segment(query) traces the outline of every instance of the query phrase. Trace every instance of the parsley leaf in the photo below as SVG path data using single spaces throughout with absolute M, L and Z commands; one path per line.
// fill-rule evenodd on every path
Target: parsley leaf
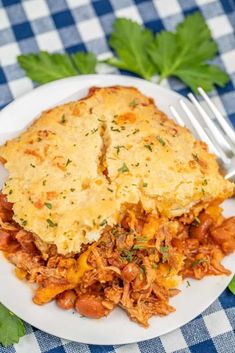
M 23 322 L 15 315 L 7 309 L 1 304 L 0 305 L 0 343 L 5 347 L 6 347 L 19 342 L 19 338 L 25 335 L 25 328 Z
M 235 274 L 234 276 L 230 283 L 228 287 L 231 292 L 235 295 Z
M 125 172 L 129 172 L 129 169 L 125 163 L 123 163 L 122 168 L 121 166 L 118 170 L 118 172 L 120 172 L 124 173 Z
M 206 62 L 214 57 L 217 51 L 217 46 L 214 40 L 212 39 L 210 31 L 204 19 L 200 13 L 196 12 L 188 17 L 176 27 L 176 32 L 174 33 L 166 31 L 163 31 L 156 35 L 154 42 L 149 44 L 148 52 L 160 74 L 160 81 L 165 78 L 171 76 L 175 76 L 179 78 L 195 92 L 199 85 L 207 91 L 212 90 L 214 85 L 224 86 L 228 80 L 228 75 L 217 66 L 207 64 Z
M 50 203 L 45 202 L 44 204 L 48 209 L 52 209 L 52 204 Z
M 191 265 L 192 268 L 194 268 L 203 263 L 208 263 L 208 259 L 196 259 Z
M 18 62 L 23 70 L 24 69 L 28 77 L 30 77 L 32 80 L 42 84 L 59 79 L 66 77 L 73 76 L 77 75 L 77 72 L 72 63 L 68 55 L 66 54 L 51 54 L 44 51 L 34 54 L 27 54 L 18 56 Z
M 50 219 L 48 219 L 46 220 L 49 226 L 52 227 L 56 227 L 57 225 L 57 223 L 55 223 Z
M 160 252 L 162 255 L 162 262 L 164 263 L 168 260 L 169 256 L 169 246 L 161 246 L 160 248 Z
M 32 80 L 42 84 L 59 79 L 66 77 L 75 76 L 79 74 L 91 74 L 95 72 L 95 68 L 97 61 L 95 55 L 92 53 L 79 52 L 70 56 L 67 54 L 53 54 L 43 51 L 37 53 L 33 53 L 21 55 L 17 58 L 18 62 L 21 67 Z
M 71 58 L 75 67 L 79 72 L 81 74 L 91 74 L 95 73 L 95 69 L 97 62 L 96 56 L 92 53 L 79 52 L 72 55 Z
M 145 29 L 140 25 L 136 22 L 125 18 L 119 18 L 114 21 L 113 27 L 113 31 L 110 38 L 109 43 L 111 47 L 116 53 L 117 57 L 113 57 L 106 60 L 107 63 L 120 69 L 127 70 L 135 73 L 144 78 L 150 80 L 156 70 L 154 65 L 148 55 L 146 48 L 146 43 L 150 44 L 153 40 L 153 35 L 149 30 Z

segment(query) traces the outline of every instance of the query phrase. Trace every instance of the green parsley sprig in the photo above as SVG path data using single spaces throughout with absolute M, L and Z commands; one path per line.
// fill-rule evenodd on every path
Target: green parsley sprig
M 15 315 L 1 304 L 0 305 L 0 344 L 1 344 L 5 347 L 7 347 L 15 343 L 18 343 L 20 338 L 21 337 L 25 335 L 25 328 L 23 322 Z
M 231 292 L 235 295 L 235 274 L 234 276 L 230 283 L 228 287 Z
M 109 45 L 114 50 L 114 56 L 106 60 L 105 63 L 118 68 L 134 73 L 147 80 L 151 80 L 155 74 L 159 75 L 159 82 L 168 77 L 174 76 L 182 81 L 195 92 L 199 85 L 206 91 L 211 91 L 215 85 L 223 87 L 227 83 L 229 78 L 227 74 L 218 66 L 210 64 L 208 61 L 214 58 L 217 52 L 217 46 L 203 17 L 198 11 L 191 15 L 187 16 L 176 28 L 175 32 L 166 31 L 164 30 L 156 34 L 137 23 L 129 19 L 123 18 L 117 18 L 113 24 L 113 29 L 110 35 Z M 42 50 L 41 52 L 26 54 L 18 56 L 18 61 L 20 65 L 25 71 L 27 76 L 36 82 L 41 84 L 66 77 L 73 76 L 80 74 L 91 74 L 97 72 L 97 65 L 98 61 L 95 55 L 91 53 L 79 52 L 71 55 L 67 54 L 51 54 Z

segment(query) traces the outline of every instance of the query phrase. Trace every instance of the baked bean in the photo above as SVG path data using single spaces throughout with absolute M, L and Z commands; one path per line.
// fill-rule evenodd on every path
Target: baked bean
M 67 290 L 62 293 L 59 294 L 56 298 L 56 302 L 58 306 L 62 309 L 67 310 L 74 308 L 75 302 L 77 297 L 75 292 L 72 290 Z
M 106 315 L 106 308 L 102 305 L 102 301 L 98 298 L 93 297 L 95 296 L 89 295 L 83 295 L 76 300 L 75 307 L 76 311 L 83 316 L 95 319 L 98 319 Z
M 140 271 L 138 265 L 137 265 L 134 263 L 128 263 L 123 269 L 121 274 L 123 279 L 128 282 L 130 282 L 134 280 L 136 278 Z
M 230 217 L 232 218 L 225 219 L 221 225 L 211 230 L 211 235 L 213 239 L 221 248 L 225 254 L 227 254 L 234 251 L 235 249 L 235 217 Z

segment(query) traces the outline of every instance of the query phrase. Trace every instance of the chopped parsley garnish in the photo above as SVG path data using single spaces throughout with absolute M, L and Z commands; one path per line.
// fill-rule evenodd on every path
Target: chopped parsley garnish
M 120 129 L 116 128 L 115 129 L 112 125 L 111 127 L 111 131 L 115 131 L 113 132 L 117 131 L 115 132 L 120 132 Z
M 98 130 L 98 128 L 95 128 L 91 130 L 91 134 L 93 134 L 97 132 Z
M 123 163 L 122 167 L 119 168 L 118 171 L 124 173 L 125 172 L 129 172 L 129 170 L 125 163 Z
M 50 203 L 45 202 L 44 204 L 48 209 L 52 209 L 52 204 Z
M 143 236 L 141 237 L 142 236 L 137 236 L 136 239 L 137 242 L 146 242 L 147 240 L 147 238 Z
M 22 219 L 20 219 L 23 226 L 26 226 L 27 224 L 27 220 L 25 220 L 21 218 Z
M 157 269 L 158 266 L 157 263 L 153 263 L 152 266 L 153 269 Z
M 208 259 L 198 259 L 194 261 L 191 265 L 192 269 L 193 268 L 199 265 L 200 264 L 209 262 L 208 261 Z
M 133 251 L 129 250 L 123 250 L 121 254 L 121 258 L 124 260 L 129 261 L 127 262 L 132 262 L 133 257 L 134 253 Z
M 133 250 L 140 250 L 144 249 L 144 246 L 140 245 L 137 245 L 137 244 L 133 246 Z
M 68 159 L 66 163 L 66 168 L 71 162 L 72 164 L 72 160 Z
M 30 162 L 30 166 L 34 168 L 35 168 L 35 165 L 31 163 Z
M 137 99 L 133 99 L 129 104 L 129 107 L 134 107 L 132 108 L 136 107 L 139 103 Z
M 8 347 L 14 344 L 19 342 L 20 337 L 24 336 L 26 332 L 23 322 L 15 315 L 1 304 L 0 305 L 0 324 L 1 322 L 0 329 L 0 345 L 3 345 L 3 347 Z M 13 348 L 5 349 L 0 346 L 0 350 L 5 352 L 14 350 Z
M 66 114 L 63 114 L 60 121 L 62 125 L 63 124 L 66 122 L 65 115 Z
M 167 246 L 161 246 L 160 248 L 160 252 L 162 255 L 162 261 L 163 263 L 167 261 L 169 256 L 169 247 Z
M 46 180 L 43 180 L 42 185 L 45 186 L 46 184 Z
M 186 287 L 190 287 L 191 285 L 189 281 L 187 279 L 186 283 L 187 283 Z
M 112 192 L 114 191 L 110 188 L 107 188 L 108 191 Z
M 148 149 L 152 152 L 152 147 L 153 143 L 149 143 L 151 144 L 145 144 L 144 147 Z
M 107 220 L 105 219 L 98 225 L 103 226 L 107 224 Z
M 159 136 L 156 137 L 159 142 L 160 142 L 162 146 L 165 146 L 166 144 L 166 142 Z
M 52 227 L 56 227 L 57 225 L 57 223 L 55 223 L 50 219 L 48 219 L 46 220 L 49 226 Z
M 228 287 L 231 292 L 235 295 L 235 276 L 233 276 L 233 278 L 229 284 L 229 286 Z
M 10 190 L 9 193 L 10 196 L 13 192 L 13 190 Z
M 139 129 L 135 129 L 133 132 L 133 134 L 135 134 L 139 132 L 140 130 Z
M 199 160 L 198 155 L 196 154 L 192 154 L 193 157 L 196 162 L 200 161 Z
M 117 156 L 119 153 L 121 148 L 125 148 L 125 146 L 119 145 L 118 145 L 113 148 L 117 150 Z
M 89 132 L 84 135 L 86 136 L 90 135 L 89 134 Z
M 203 186 L 206 186 L 208 183 L 206 179 L 204 179 L 202 183 Z
M 143 187 L 147 187 L 148 185 L 148 183 L 143 183 Z
M 75 191 L 75 188 L 71 188 L 70 191 L 73 192 Z
M 201 223 L 200 219 L 197 217 L 195 217 L 193 222 L 192 225 L 195 226 L 199 226 Z

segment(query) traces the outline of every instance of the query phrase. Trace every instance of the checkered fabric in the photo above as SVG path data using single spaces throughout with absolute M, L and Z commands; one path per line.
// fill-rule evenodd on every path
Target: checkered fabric
M 101 58 L 110 52 L 107 41 L 115 17 L 126 17 L 134 19 L 156 32 L 162 29 L 173 30 L 177 24 L 187 15 L 199 9 L 207 22 L 218 45 L 219 52 L 214 62 L 224 68 L 230 76 L 230 80 L 226 87 L 214 91 L 211 95 L 213 100 L 228 117 L 235 127 L 235 38 L 234 34 L 235 18 L 235 0 L 96 0 L 92 1 L 86 0 L 0 0 L 0 108 L 4 107 L 9 102 L 24 93 L 31 90 L 34 86 L 31 80 L 25 77 L 24 73 L 17 64 L 16 57 L 21 53 L 36 52 L 40 50 L 46 50 L 50 52 L 61 52 L 66 51 L 70 53 L 82 50 L 92 51 Z M 79 344 L 48 335 L 26 324 L 27 330 L 26 336 L 21 339 L 20 343 L 10 348 L 0 347 L 0 353 L 43 353 L 102 353 L 106 352 L 127 353 L 160 353 L 164 352 L 169 353 L 175 352 L 182 353 L 222 353 L 235 352 L 235 298 L 227 289 L 206 311 L 186 325 L 170 333 L 154 339 L 137 344 L 121 346 L 99 346 Z M 189 92 L 182 83 L 175 79 L 165 80 L 164 85 L 184 95 Z

